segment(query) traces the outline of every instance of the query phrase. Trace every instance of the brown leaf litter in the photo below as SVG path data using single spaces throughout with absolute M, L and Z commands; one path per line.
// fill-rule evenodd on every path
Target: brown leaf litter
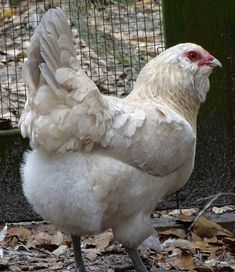
M 140 253 L 149 271 L 186 271 L 209 272 L 226 272 L 235 271 L 235 235 L 218 224 L 202 216 L 198 219 L 190 233 L 187 232 L 188 225 L 194 220 L 192 216 L 181 212 L 178 216 L 178 221 L 182 223 L 182 228 L 173 228 L 157 231 L 162 245 L 162 252 L 157 252 L 149 249 L 144 246 L 140 246 Z M 0 271 L 74 271 L 74 259 L 70 236 L 58 230 L 51 225 L 44 222 L 37 222 L 35 223 L 22 223 L 5 225 L 0 228 Z M 112 233 L 109 229 L 107 232 L 96 235 L 82 237 L 82 249 L 84 258 L 88 271 L 134 271 L 132 264 L 124 249 L 121 245 L 114 241 Z

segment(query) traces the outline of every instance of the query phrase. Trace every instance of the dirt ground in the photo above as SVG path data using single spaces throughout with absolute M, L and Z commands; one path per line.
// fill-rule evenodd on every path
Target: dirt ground
M 139 247 L 140 254 L 148 270 L 152 272 L 156 271 L 186 271 L 209 272 L 229 272 L 235 271 L 235 235 L 218 224 L 202 216 L 195 222 L 194 219 L 196 214 L 198 214 L 198 210 L 194 209 L 189 210 L 181 210 L 158 212 L 153 215 L 157 222 L 159 218 L 164 219 L 174 218 L 176 225 L 156 231 L 156 235 L 158 234 L 162 248 L 161 252 L 157 252 L 143 245 Z M 0 271 L 75 271 L 74 266 L 74 259 L 70 236 L 58 230 L 53 226 L 45 222 L 32 222 L 28 223 L 19 223 L 2 225 L 0 229 Z M 109 230 L 98 235 L 82 237 L 82 251 L 84 259 L 88 272 L 99 271 L 108 272 L 135 271 L 131 262 L 124 248 L 117 242 L 113 238 L 112 232 Z M 225 212 L 229 213 L 235 209 L 231 206 L 215 208 L 215 212 Z M 194 222 L 193 227 L 189 232 L 187 228 Z

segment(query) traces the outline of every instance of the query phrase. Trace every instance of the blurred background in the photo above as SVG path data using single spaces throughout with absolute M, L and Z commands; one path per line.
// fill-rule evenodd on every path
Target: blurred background
M 26 1 L 14 0 L 2 0 L 0 7 L 0 84 L 1 95 L 0 100 L 1 105 L 0 114 L 0 118 L 10 119 L 13 127 L 16 126 L 26 98 L 26 89 L 21 77 L 21 70 L 23 62 L 27 59 L 27 49 L 30 38 L 43 15 L 49 8 L 59 6 L 64 10 L 70 22 L 78 59 L 89 76 L 95 81 L 101 92 L 121 96 L 128 94 L 133 89 L 133 84 L 141 68 L 152 58 L 162 51 L 163 47 L 163 35 L 161 11 L 161 1 L 156 1 L 142 0 L 138 1 L 130 0 L 95 0 L 91 1 L 80 0 L 40 1 L 30 0 Z

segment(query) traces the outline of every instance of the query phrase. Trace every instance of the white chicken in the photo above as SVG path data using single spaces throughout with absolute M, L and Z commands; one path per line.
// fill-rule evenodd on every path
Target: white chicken
M 199 45 L 188 43 L 180 44 L 166 50 L 147 64 L 140 73 L 132 93 L 123 99 L 102 95 L 92 81 L 81 68 L 77 60 L 67 19 L 60 8 L 48 10 L 31 39 L 27 61 L 23 68 L 23 76 L 28 88 L 28 97 L 20 122 L 22 135 L 29 138 L 33 151 L 26 153 L 22 168 L 23 190 L 28 200 L 41 216 L 63 230 L 71 233 L 75 252 L 75 260 L 78 271 L 84 272 L 85 268 L 82 258 L 80 244 L 80 235 L 102 232 L 111 227 L 115 238 L 125 246 L 137 271 L 142 272 L 147 271 L 137 252 L 137 246 L 154 232 L 150 220 L 150 215 L 162 197 L 181 188 L 190 177 L 194 164 L 196 140 L 196 120 L 200 104 L 204 102 L 209 88 L 209 76 L 213 68 L 222 64 Z

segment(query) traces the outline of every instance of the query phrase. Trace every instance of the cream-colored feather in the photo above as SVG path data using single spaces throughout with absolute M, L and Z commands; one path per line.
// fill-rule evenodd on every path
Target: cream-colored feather
M 220 64 L 216 59 L 212 60 L 210 55 L 201 47 L 192 43 L 181 44 L 168 49 L 147 64 L 140 73 L 132 93 L 124 99 L 102 95 L 94 83 L 82 69 L 77 60 L 68 23 L 62 11 L 58 8 L 48 11 L 32 37 L 27 61 L 23 68 L 23 77 L 28 87 L 28 97 L 20 122 L 21 132 L 24 137 L 29 136 L 33 151 L 27 155 L 22 170 L 24 192 L 29 200 L 40 214 L 65 230 L 78 235 L 100 231 L 112 227 L 116 238 L 127 246 L 136 246 L 152 232 L 149 216 L 162 196 L 177 190 L 187 181 L 193 169 L 196 143 L 196 119 L 200 103 L 204 101 L 209 87 L 208 77 L 213 67 Z M 197 61 L 190 58 L 190 52 L 196 52 L 200 57 Z M 201 60 L 209 62 L 200 65 Z

